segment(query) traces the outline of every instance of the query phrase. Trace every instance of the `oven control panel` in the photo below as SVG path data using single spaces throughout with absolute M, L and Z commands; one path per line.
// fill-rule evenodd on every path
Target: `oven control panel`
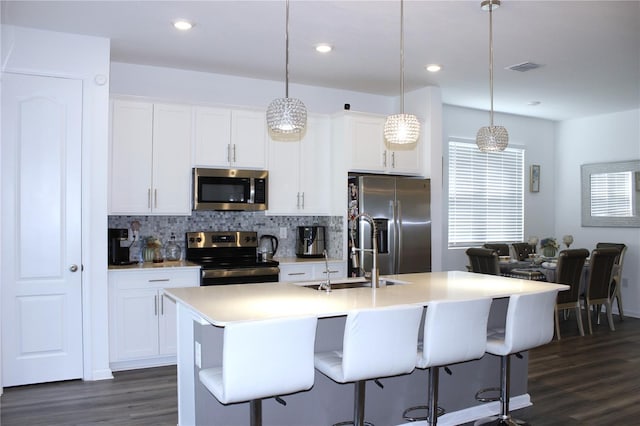
M 258 247 L 258 241 L 257 232 L 251 231 L 209 231 L 207 232 L 188 232 L 186 235 L 187 248 L 201 248 L 234 247 Z

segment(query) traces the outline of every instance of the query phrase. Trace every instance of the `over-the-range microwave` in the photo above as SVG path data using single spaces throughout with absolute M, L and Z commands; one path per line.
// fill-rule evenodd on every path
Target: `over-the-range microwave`
M 254 211 L 267 209 L 268 171 L 260 170 L 193 168 L 193 210 L 219 210 Z

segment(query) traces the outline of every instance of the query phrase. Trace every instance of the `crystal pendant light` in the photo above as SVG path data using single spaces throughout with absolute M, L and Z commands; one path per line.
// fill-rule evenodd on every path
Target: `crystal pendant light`
M 304 130 L 307 120 L 307 113 L 305 105 L 298 99 L 289 97 L 288 89 L 289 81 L 289 0 L 286 0 L 286 18 L 285 41 L 286 52 L 285 57 L 285 97 L 274 99 L 268 107 L 266 115 L 268 127 L 274 134 L 289 134 L 300 133 Z
M 388 116 L 384 126 L 384 136 L 388 143 L 393 144 L 409 144 L 416 143 L 420 134 L 420 123 L 415 115 L 404 113 L 404 46 L 403 23 L 403 0 L 400 0 L 400 69 L 401 73 L 400 86 L 400 114 L 396 114 Z
M 477 133 L 476 139 L 476 143 L 481 152 L 497 152 L 504 151 L 508 145 L 509 136 L 506 128 L 502 126 L 495 126 L 493 119 L 494 112 L 493 107 L 493 45 L 492 22 L 492 15 L 493 9 L 500 6 L 500 0 L 484 0 L 481 4 L 482 10 L 489 10 L 489 47 L 490 65 L 489 69 L 490 79 L 490 125 L 480 128 Z

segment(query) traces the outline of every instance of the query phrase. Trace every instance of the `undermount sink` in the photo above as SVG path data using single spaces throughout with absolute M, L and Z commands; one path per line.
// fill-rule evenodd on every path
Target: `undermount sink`
M 362 277 L 350 278 L 331 280 L 331 290 L 362 288 L 371 287 L 371 282 L 369 279 Z M 320 285 L 325 281 L 317 281 L 315 282 L 297 283 L 297 285 L 316 290 L 320 290 Z M 397 280 L 392 280 L 384 278 L 379 279 L 380 286 L 388 286 L 398 284 L 405 284 L 405 282 Z

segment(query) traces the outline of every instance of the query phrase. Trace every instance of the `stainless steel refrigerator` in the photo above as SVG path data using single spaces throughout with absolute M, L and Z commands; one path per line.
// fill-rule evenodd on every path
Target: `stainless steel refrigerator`
M 350 174 L 348 181 L 349 200 L 348 213 L 349 250 L 351 255 L 352 236 L 356 247 L 371 249 L 372 245 L 371 225 L 361 217 L 356 224 L 351 220 L 362 212 L 373 217 L 377 227 L 378 259 L 379 274 L 383 275 L 403 273 L 431 272 L 431 229 L 430 206 L 430 180 L 406 177 Z M 360 252 L 360 270 L 348 261 L 349 276 L 360 276 L 362 267 L 367 272 L 371 271 L 372 259 L 371 253 Z

